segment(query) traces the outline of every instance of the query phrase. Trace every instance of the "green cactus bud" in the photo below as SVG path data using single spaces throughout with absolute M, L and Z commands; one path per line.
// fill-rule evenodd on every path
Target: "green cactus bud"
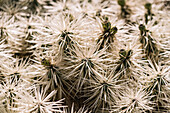
M 88 3 L 91 3 L 92 1 L 93 0 L 88 0 Z
M 118 30 L 117 27 L 113 27 L 112 26 L 111 31 L 113 35 L 117 33 Z
M 28 25 L 28 29 L 31 29 L 31 25 Z
M 121 58 L 126 56 L 126 52 L 125 49 L 122 49 L 119 51 L 119 55 Z
M 147 29 L 146 31 L 145 25 L 141 24 L 140 23 L 139 28 L 141 36 L 146 35 Z
M 147 10 L 151 10 L 152 4 L 151 3 L 147 3 L 146 2 L 145 7 Z
M 117 1 L 119 5 L 123 7 L 124 5 L 125 7 L 126 2 L 125 4 L 125 0 L 119 0 Z
M 45 66 L 50 66 L 51 65 L 49 61 L 44 58 L 43 60 L 42 58 L 41 64 Z
M 102 22 L 103 29 L 106 31 L 110 30 L 111 28 L 111 23 L 107 21 L 106 20 L 103 24 Z
M 104 15 L 103 18 L 106 22 L 107 21 L 109 20 L 107 16 Z
M 139 30 L 141 31 L 145 31 L 145 26 L 142 24 L 139 25 Z

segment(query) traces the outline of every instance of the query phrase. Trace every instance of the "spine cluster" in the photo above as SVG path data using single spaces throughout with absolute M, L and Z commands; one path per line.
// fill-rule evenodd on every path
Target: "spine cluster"
M 169 2 L 160 0 L 0 0 L 0 113 L 168 113 L 170 110 L 170 65 L 169 58 L 170 54 L 169 22 L 170 17 L 169 8 Z

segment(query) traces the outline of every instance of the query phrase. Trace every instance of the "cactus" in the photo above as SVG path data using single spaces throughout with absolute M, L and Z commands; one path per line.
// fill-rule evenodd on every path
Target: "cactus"
M 170 111 L 170 93 L 169 56 L 169 35 L 168 22 L 169 18 L 168 13 L 168 2 L 158 2 L 153 0 L 148 2 L 140 0 L 4 0 L 0 0 L 0 112 L 5 113 L 96 113 L 162 113 Z

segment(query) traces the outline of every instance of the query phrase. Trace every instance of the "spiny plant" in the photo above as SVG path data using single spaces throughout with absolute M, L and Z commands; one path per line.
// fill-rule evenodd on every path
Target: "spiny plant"
M 111 109 L 112 105 L 112 104 L 116 102 L 118 98 L 116 95 L 120 95 L 121 91 L 124 88 L 120 88 L 122 84 L 119 83 L 122 82 L 122 83 L 125 81 L 120 81 L 112 76 L 108 76 L 108 77 L 101 78 L 95 81 L 91 81 L 91 85 L 86 87 L 84 88 L 86 89 L 84 89 L 86 93 L 84 93 L 86 94 L 82 96 L 87 98 L 86 99 L 84 102 L 85 103 L 87 103 L 88 107 L 94 112 L 101 112 L 103 113 Z
M 23 9 L 24 5 L 20 3 L 20 4 L 21 5 L 17 4 L 18 3 L 12 0 L 8 0 L 10 1 L 4 1 L 3 5 L 0 6 L 0 8 L 2 11 L 2 12 L 6 13 L 6 14 L 9 18 L 10 19 L 14 22 L 15 20 L 15 22 L 23 17 L 20 17 L 20 15 L 24 15 Z
M 22 91 L 24 84 L 20 85 L 22 84 L 15 84 L 17 83 L 10 81 L 12 80 L 6 80 L 6 82 L 3 82 L 0 86 L 1 92 L 0 90 L 1 97 L 0 95 L 1 104 L 7 112 L 13 112 L 11 109 L 11 108 L 16 107 L 18 106 L 15 104 L 16 100 L 16 98 L 19 98 L 17 94 L 18 94 L 18 92 Z
M 125 113 L 136 113 L 134 112 L 140 113 L 147 112 L 151 112 L 151 111 L 153 108 L 149 106 L 153 104 L 154 103 L 150 102 L 151 98 L 151 96 L 149 96 L 145 91 L 144 92 L 142 88 L 138 88 L 134 89 L 127 88 L 124 93 L 120 96 L 120 101 L 119 99 L 115 105 L 113 105 L 112 112 L 112 113 L 116 112 Z
M 33 40 L 33 36 L 29 33 L 28 32 L 27 36 L 23 37 L 22 36 L 21 43 L 24 43 L 21 45 L 25 45 L 22 47 L 20 48 L 22 49 L 18 48 L 16 48 L 16 51 L 15 56 L 21 57 L 25 56 L 28 57 L 26 56 L 31 56 L 33 54 L 33 50 L 36 49 L 31 47 L 34 47 L 35 43 L 31 43 L 31 40 Z M 19 50 L 17 49 L 21 49 L 20 50 Z
M 147 25 L 148 21 L 152 20 L 154 15 L 151 10 L 152 8 L 152 4 L 150 3 L 146 3 L 145 5 L 145 9 L 148 11 L 145 13 L 145 22 Z
M 13 83 L 17 85 L 18 84 L 24 81 L 31 84 L 32 82 L 33 77 L 31 73 L 30 74 L 26 74 L 23 72 L 27 72 L 28 70 L 32 70 L 36 69 L 29 64 L 30 62 L 30 61 L 27 57 L 27 59 L 22 58 L 24 59 L 15 59 L 11 58 L 13 59 L 7 59 L 5 60 L 11 63 L 4 62 L 0 67 L 2 76 L 6 79 L 4 80 L 10 81 L 11 85 Z
M 21 75 L 19 73 L 16 73 L 9 75 L 11 80 L 11 85 L 13 82 L 18 83 L 19 80 Z
M 146 90 L 152 97 L 153 95 L 152 100 L 153 101 L 156 103 L 156 109 L 161 112 L 161 111 L 168 110 L 169 110 L 169 107 L 165 106 L 165 103 L 169 103 L 169 99 L 168 99 L 170 95 L 169 96 L 169 91 L 165 88 L 167 88 L 170 81 L 168 79 L 168 69 L 170 68 L 165 68 L 163 65 L 162 67 L 160 63 L 156 64 L 156 62 L 153 62 L 152 64 L 151 60 L 149 63 L 150 65 L 151 66 L 146 68 L 148 71 L 146 76 L 145 79 L 149 79 L 149 80 L 145 82 L 146 88 Z M 164 98 L 166 99 L 163 99 Z
M 169 112 L 170 98 L 169 53 L 169 31 L 168 27 L 169 23 L 168 8 L 168 2 L 153 0 L 150 1 L 144 0 L 55 0 L 0 0 L 0 112 L 5 113 L 96 113 L 158 113 Z
M 133 71 L 136 73 L 134 68 L 134 70 L 133 70 L 134 66 L 135 68 L 139 68 L 135 66 L 136 64 L 137 63 L 133 64 L 135 63 L 130 60 L 133 58 L 131 58 L 133 55 L 133 50 L 130 50 L 120 49 L 119 53 L 119 57 L 120 57 L 116 63 L 115 64 L 115 69 L 114 67 L 113 72 L 112 74 L 119 80 L 121 79 L 122 80 L 127 78 L 132 79 L 136 79 L 134 75 L 133 76 Z
M 126 5 L 126 0 L 117 0 L 118 5 L 120 5 L 121 9 L 121 14 L 120 14 L 122 18 L 126 18 L 130 16 L 131 10 L 130 10 L 128 5 Z
M 1 17 L 0 18 L 1 18 L 0 21 L 0 43 L 7 43 L 8 41 L 8 35 L 12 34 L 11 33 L 10 31 L 11 27 L 15 27 L 15 25 L 11 26 L 12 25 L 11 21 L 9 17 L 5 17 L 3 16 Z M 6 14 L 1 14 L 4 15 Z
M 1 27 L 0 30 L 1 34 L 0 32 L 0 41 L 3 41 L 5 39 L 6 35 L 4 31 L 6 28 Z
M 132 50 L 126 51 L 123 49 L 122 48 L 119 52 L 120 59 L 119 60 L 117 63 L 118 63 L 118 65 L 115 71 L 115 74 L 123 70 L 128 70 L 128 69 L 131 65 L 130 57 L 132 56 L 133 52 Z
M 146 59 L 150 58 L 151 59 L 156 60 L 154 61 L 158 61 L 159 50 L 157 46 L 156 41 L 152 36 L 152 33 L 144 27 L 146 26 L 142 24 L 140 24 L 139 27 L 141 38 L 140 37 L 140 42 L 142 45 L 143 50 L 145 55 L 146 55 Z
M 41 4 L 42 3 L 37 0 L 28 0 L 27 4 L 25 4 L 27 7 L 27 11 L 32 13 L 33 14 L 39 14 L 39 13 L 44 11 L 43 5 Z
M 57 112 L 62 112 L 62 109 L 66 107 L 67 106 L 62 106 L 63 101 L 64 99 L 59 100 L 54 102 L 54 100 L 52 103 L 51 99 L 53 95 L 54 96 L 56 92 L 56 90 L 51 91 L 49 94 L 46 91 L 46 90 L 40 87 L 37 88 L 34 88 L 32 92 L 33 92 L 32 94 L 25 92 L 22 91 L 19 99 L 18 98 L 16 102 L 15 102 L 18 106 L 21 109 L 13 108 L 14 111 L 18 111 L 21 112 L 23 108 L 25 112 L 32 112 L 41 113 L 45 113 L 50 112 L 48 113 Z M 22 99 L 21 103 L 19 103 L 20 98 L 21 99 Z M 27 96 L 26 100 L 25 98 L 24 100 L 24 96 Z
M 59 45 L 62 50 L 60 50 L 65 52 L 63 53 L 68 53 L 69 52 L 69 48 L 73 49 L 74 48 L 74 44 L 75 44 L 72 39 L 72 36 L 69 36 L 74 33 L 70 32 L 67 32 L 65 29 L 65 32 L 64 30 L 60 36 L 61 38 L 59 41 Z
M 99 49 L 97 50 L 100 50 L 104 48 L 105 47 L 110 46 L 108 45 L 114 42 L 114 37 L 116 36 L 114 36 L 117 32 L 118 31 L 117 27 L 112 27 L 110 21 L 109 23 L 108 17 L 105 17 L 103 24 L 102 22 L 103 32 L 102 34 L 97 41 L 98 46 L 99 44 Z
M 44 59 L 42 59 L 41 64 L 45 66 L 47 69 L 48 70 L 46 76 L 48 76 L 44 78 L 46 82 L 47 81 L 49 81 L 45 84 L 48 89 L 49 87 L 49 90 L 52 90 L 57 89 L 58 90 L 57 95 L 59 95 L 55 97 L 62 99 L 61 98 L 63 97 L 64 94 L 65 96 L 67 92 L 67 95 L 69 91 L 66 91 L 66 90 L 69 86 L 69 84 L 67 80 L 66 81 L 64 77 L 59 70 L 59 67 L 53 64 L 52 65 L 48 59 L 47 61 L 44 57 Z
M 87 48 L 81 48 L 75 47 L 75 48 L 72 53 L 71 51 L 69 56 L 65 58 L 67 63 L 69 61 L 67 70 L 68 69 L 72 69 L 68 74 L 67 78 L 72 78 L 74 84 L 72 85 L 77 89 L 78 93 L 79 91 L 81 92 L 82 87 L 87 86 L 89 84 L 89 80 L 93 80 L 95 81 L 100 77 L 96 75 L 97 71 L 95 70 L 98 70 L 103 71 L 102 66 L 104 66 L 101 61 L 102 60 L 101 56 L 105 57 L 104 56 L 104 50 L 103 50 L 96 52 L 96 47 L 92 46 L 92 47 L 85 49 Z
M 84 108 L 86 107 L 81 107 L 81 108 L 77 110 L 73 109 L 75 108 L 75 104 L 73 103 L 70 109 L 69 108 L 65 108 L 63 113 L 91 113 L 91 111 L 87 111 L 89 110 Z

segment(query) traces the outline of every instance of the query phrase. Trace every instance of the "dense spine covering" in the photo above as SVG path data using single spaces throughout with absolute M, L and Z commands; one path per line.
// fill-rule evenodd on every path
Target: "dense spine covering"
M 0 0 L 0 112 L 3 113 L 167 113 L 170 109 L 170 62 L 169 23 L 170 16 L 169 9 L 169 1 L 165 0 Z

